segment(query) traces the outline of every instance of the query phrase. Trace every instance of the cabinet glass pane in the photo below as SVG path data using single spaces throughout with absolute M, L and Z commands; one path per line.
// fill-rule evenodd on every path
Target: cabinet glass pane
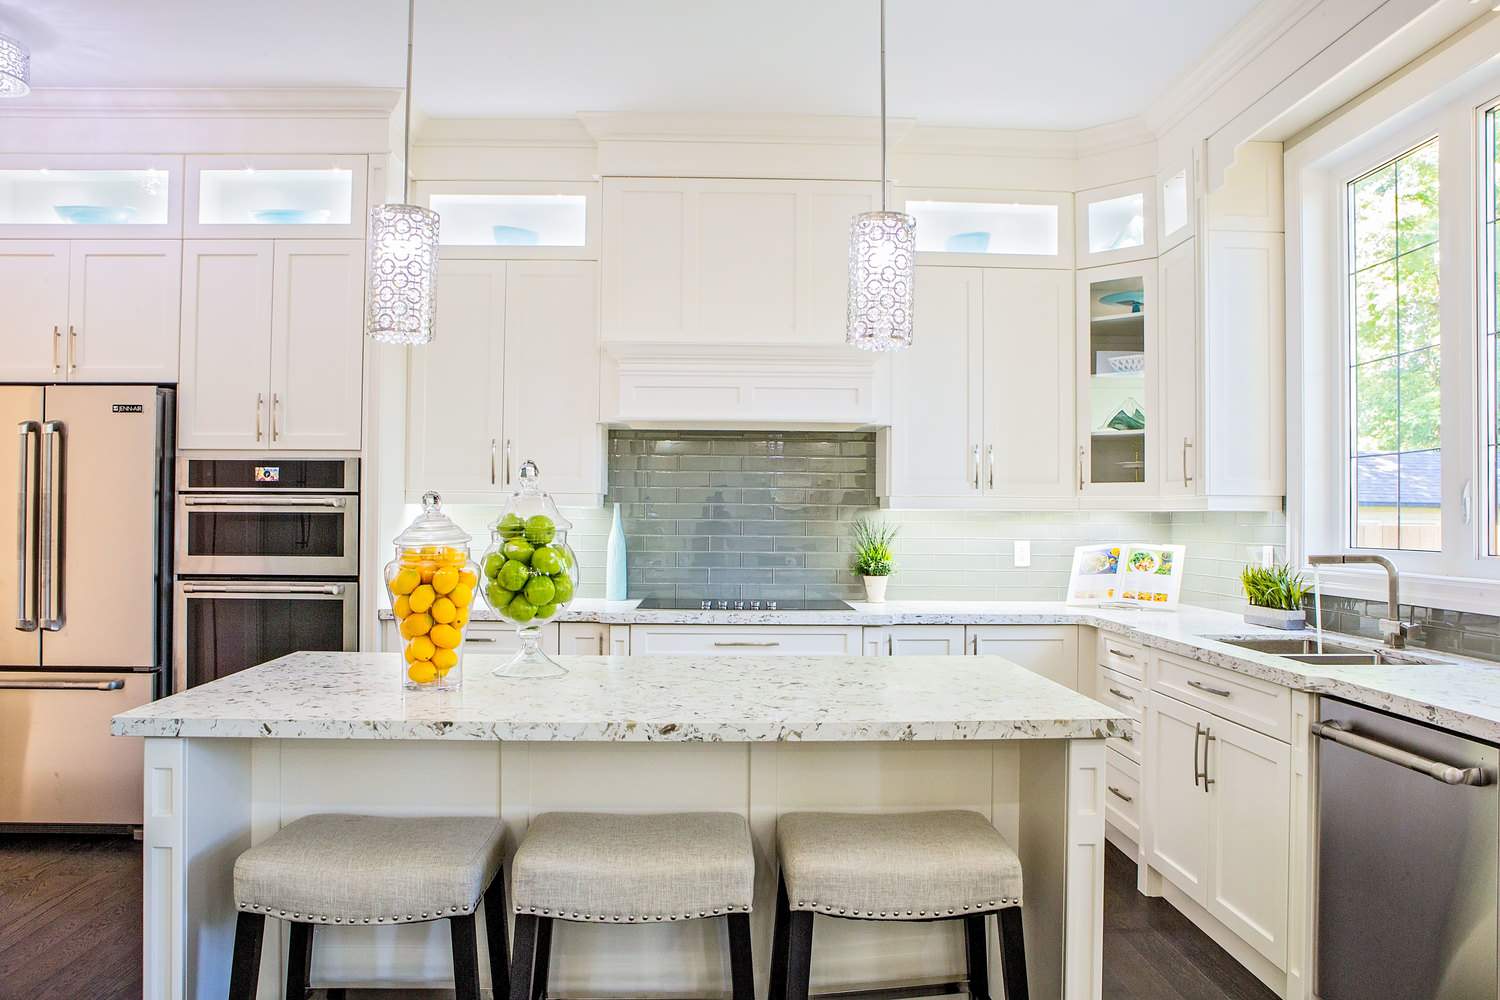
M 307 169 L 244 169 L 202 170 L 199 181 L 198 223 L 206 225 L 348 225 L 351 221 L 354 179 L 352 170 L 343 168 Z
M 429 207 L 440 215 L 440 244 L 459 246 L 525 246 L 580 247 L 587 245 L 587 198 L 583 195 L 536 195 L 432 194 Z
M 165 225 L 168 221 L 169 176 L 166 170 L 148 169 L 87 170 L 42 169 L 0 170 L 0 225 Z
M 981 203 L 930 201 L 907 201 L 906 211 L 916 219 L 917 251 L 922 252 L 975 253 L 1055 256 L 1058 252 L 1058 206 L 1049 204 Z
M 1188 202 L 1186 169 L 1166 179 L 1163 184 L 1162 195 L 1163 229 L 1166 234 L 1171 234 L 1176 232 L 1187 224 Z
M 1143 193 L 1137 192 L 1120 197 L 1088 204 L 1088 222 L 1089 252 L 1094 253 L 1144 246 L 1145 199 Z
M 1139 275 L 1090 283 L 1089 292 L 1090 480 L 1095 483 L 1144 483 L 1147 418 L 1146 405 L 1146 365 L 1144 280 Z

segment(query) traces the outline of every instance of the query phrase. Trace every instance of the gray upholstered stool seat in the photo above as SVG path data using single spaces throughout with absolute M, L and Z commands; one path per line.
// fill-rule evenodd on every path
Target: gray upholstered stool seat
M 719 918 L 727 926 L 733 1000 L 755 1000 L 749 919 L 754 893 L 754 857 L 747 822 L 738 814 L 716 813 L 651 814 L 549 813 L 534 818 L 512 862 L 515 929 L 510 1000 L 546 1000 L 554 921 L 629 924 Z
M 723 813 L 685 813 L 661 815 L 627 815 L 584 813 L 548 813 L 535 818 L 514 858 L 512 879 L 514 912 L 576 921 L 627 923 L 697 919 L 751 910 L 754 884 L 754 862 L 747 822 L 739 815 Z
M 233 1000 L 249 1000 L 256 995 L 265 918 L 273 917 L 291 924 L 285 996 L 304 1000 L 309 987 L 313 932 L 316 925 L 385 925 L 447 920 L 451 929 L 456 991 L 460 1000 L 478 1000 L 480 987 L 475 914 L 483 901 L 492 977 L 498 995 L 509 993 L 507 933 L 502 867 L 502 824 L 496 819 L 469 817 L 389 817 L 350 815 L 313 815 L 294 821 L 236 859 L 233 882 L 234 902 L 238 913 L 229 997 Z
M 790 813 L 779 818 L 777 832 L 778 851 L 791 908 L 865 919 L 914 920 L 992 911 L 1021 904 L 1022 878 L 1020 858 L 995 828 L 981 815 L 967 810 L 892 814 Z

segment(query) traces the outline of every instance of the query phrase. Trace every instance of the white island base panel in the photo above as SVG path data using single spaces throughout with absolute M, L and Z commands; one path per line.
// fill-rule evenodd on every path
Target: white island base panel
M 552 809 L 634 812 L 719 809 L 747 816 L 757 854 L 757 886 L 753 922 L 757 990 L 766 995 L 775 887 L 774 834 L 778 815 L 797 810 L 885 811 L 966 808 L 985 814 L 1020 853 L 1024 872 L 1026 943 L 1032 997 L 1095 1000 L 1101 996 L 1105 759 L 1103 739 L 1015 739 L 981 742 L 668 743 L 190 738 L 162 736 L 145 739 L 145 996 L 151 1000 L 221 999 L 227 990 L 233 934 L 232 867 L 238 854 L 300 816 L 325 811 L 407 815 L 498 815 L 507 823 L 507 856 L 512 855 L 531 818 Z M 555 925 L 551 996 L 728 996 L 728 969 L 722 920 L 646 926 Z M 963 976 L 962 923 L 910 924 L 844 921 L 819 917 L 813 963 L 813 989 L 960 980 Z M 377 928 L 318 927 L 313 970 L 314 985 L 452 986 L 450 939 L 445 921 Z M 285 925 L 269 921 L 259 997 L 280 998 L 284 981 Z M 991 917 L 989 938 L 992 995 L 1000 996 L 1000 960 Z

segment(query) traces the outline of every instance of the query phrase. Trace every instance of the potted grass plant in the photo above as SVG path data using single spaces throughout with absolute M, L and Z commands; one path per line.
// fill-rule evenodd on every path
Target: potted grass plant
M 1247 623 L 1286 629 L 1299 629 L 1306 626 L 1306 614 L 1302 602 L 1309 590 L 1302 576 L 1287 564 L 1248 565 L 1243 569 L 1241 579 L 1249 604 L 1243 617 Z
M 897 533 L 897 527 L 882 522 L 864 519 L 855 522 L 851 530 L 855 556 L 852 570 L 863 579 L 867 601 L 874 603 L 884 602 L 887 582 L 893 571 L 893 560 L 891 545 Z

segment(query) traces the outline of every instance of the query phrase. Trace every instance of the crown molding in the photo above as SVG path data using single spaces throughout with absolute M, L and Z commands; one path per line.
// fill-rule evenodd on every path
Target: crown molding
M 24 99 L 0 102 L 0 117 L 90 118 L 95 117 L 126 118 L 388 118 L 398 106 L 403 92 L 397 89 L 373 88 L 177 89 L 58 89 L 35 89 Z
M 594 148 L 596 141 L 576 119 L 508 118 L 430 118 L 423 116 L 413 122 L 413 146 L 460 146 L 534 148 L 577 147 Z
M 785 143 L 823 145 L 866 145 L 879 141 L 880 121 L 878 117 L 781 114 L 739 114 L 620 112 L 579 112 L 577 119 L 596 142 L 698 142 Z M 915 119 L 890 117 L 887 121 L 888 140 L 892 146 L 899 144 L 916 126 Z

